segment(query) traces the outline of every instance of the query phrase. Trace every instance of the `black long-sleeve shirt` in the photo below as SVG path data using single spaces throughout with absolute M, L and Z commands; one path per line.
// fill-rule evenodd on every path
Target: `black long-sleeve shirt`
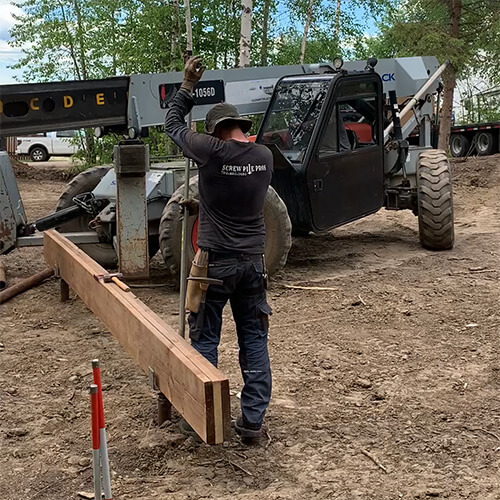
M 193 107 L 193 100 L 190 94 L 183 90 L 179 90 L 170 104 L 166 114 L 165 125 L 166 134 L 182 149 L 185 156 L 195 161 L 199 168 L 200 211 L 199 216 L 198 243 L 199 247 L 225 253 L 241 253 L 258 254 L 264 252 L 265 238 L 265 230 L 263 216 L 263 206 L 272 175 L 273 167 L 273 157 L 267 147 L 250 142 L 243 142 L 232 140 L 221 140 L 212 136 L 194 132 L 186 126 L 185 117 Z

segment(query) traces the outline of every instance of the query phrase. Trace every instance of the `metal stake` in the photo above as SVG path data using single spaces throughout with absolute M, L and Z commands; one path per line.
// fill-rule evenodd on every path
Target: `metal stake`
M 70 290 L 69 286 L 65 280 L 61 279 L 60 280 L 60 298 L 61 302 L 65 302 L 69 300 L 70 294 Z
M 160 426 L 166 421 L 170 421 L 172 418 L 172 406 L 170 402 L 162 392 L 158 392 L 158 397 L 157 401 L 158 407 L 158 426 Z
M 183 211 L 182 231 L 181 242 L 181 258 L 180 281 L 180 301 L 179 324 L 179 334 L 185 338 L 185 305 L 187 286 L 187 260 L 188 224 L 189 212 L 187 206 L 184 206 Z M 185 180 L 184 198 L 189 199 L 189 180 L 191 163 L 191 159 L 186 159 L 184 174 Z M 188 116 L 188 122 L 191 122 L 191 112 Z
M 184 206 L 183 211 L 182 231 L 181 240 L 181 258 L 180 281 L 179 328 L 179 334 L 185 339 L 185 305 L 187 286 L 187 260 L 188 224 L 189 212 L 187 206 Z M 189 0 L 185 0 L 187 43 L 185 55 L 185 63 L 192 55 L 192 33 L 191 24 L 190 5 Z M 184 174 L 184 199 L 189 199 L 189 187 L 191 164 L 191 159 L 186 158 Z M 192 119 L 192 112 L 189 112 L 187 119 L 187 126 L 191 129 Z
M 94 384 L 90 385 L 91 413 L 92 443 L 93 453 L 93 471 L 94 493 L 94 498 L 99 500 L 102 498 L 101 487 L 100 455 L 99 417 L 98 386 Z
M 104 416 L 104 411 L 102 393 L 102 387 L 100 367 L 100 363 L 98 359 L 92 360 L 93 378 L 94 384 L 98 386 L 99 424 L 99 440 L 100 458 L 102 470 L 102 482 L 105 500 L 111 500 L 112 496 L 110 474 L 108 453 L 106 432 Z

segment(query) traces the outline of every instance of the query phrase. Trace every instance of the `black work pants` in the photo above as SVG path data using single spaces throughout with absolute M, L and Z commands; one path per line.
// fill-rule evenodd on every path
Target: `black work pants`
M 199 321 L 198 314 L 191 313 L 189 318 L 190 334 L 192 346 L 214 365 L 217 366 L 218 356 L 218 348 L 221 333 L 223 309 L 229 299 L 236 326 L 239 348 L 239 361 L 244 384 L 241 394 L 241 407 L 244 423 L 253 426 L 259 426 L 262 422 L 270 400 L 272 383 L 267 341 L 268 337 L 268 327 L 271 310 L 267 303 L 264 282 L 264 268 L 262 255 L 234 254 L 217 254 L 210 252 L 208 277 L 222 280 L 224 285 L 210 286 L 207 292 L 203 318 Z

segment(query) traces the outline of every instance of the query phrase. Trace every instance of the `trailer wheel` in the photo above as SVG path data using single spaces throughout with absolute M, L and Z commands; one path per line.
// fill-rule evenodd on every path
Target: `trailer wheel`
M 37 162 L 47 161 L 50 157 L 46 148 L 42 146 L 35 146 L 30 149 L 29 154 L 32 161 Z
M 447 250 L 452 248 L 454 244 L 454 225 L 453 198 L 450 167 L 446 153 L 442 150 L 428 150 L 420 153 L 417 166 L 418 215 L 420 241 L 423 247 L 432 250 Z
M 479 132 L 476 137 L 476 149 L 479 156 L 485 156 L 493 154 L 497 152 L 498 148 L 498 142 L 497 138 L 492 133 L 488 132 Z
M 469 151 L 470 147 L 470 141 L 465 135 L 459 134 L 452 134 L 450 140 L 450 147 L 451 153 L 453 157 L 462 157 L 466 156 Z
M 270 187 L 267 194 L 264 207 L 264 218 L 267 234 L 265 251 L 266 265 L 269 273 L 273 274 L 284 267 L 291 245 L 291 224 L 286 207 L 284 203 L 274 189 Z M 160 248 L 166 267 L 174 277 L 178 279 L 181 260 L 181 245 L 182 223 L 181 209 L 179 203 L 183 198 L 184 186 L 182 185 L 173 194 L 163 212 L 160 224 Z M 197 250 L 198 216 L 190 216 L 188 222 L 188 248 L 187 263 L 191 262 Z M 198 184 L 198 176 L 190 178 L 190 198 L 199 200 Z

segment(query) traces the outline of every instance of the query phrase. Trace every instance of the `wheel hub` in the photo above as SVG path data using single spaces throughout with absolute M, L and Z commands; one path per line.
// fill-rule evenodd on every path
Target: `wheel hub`
M 488 138 L 484 134 L 480 134 L 478 138 L 478 147 L 481 151 L 485 151 L 487 148 L 489 144 Z
M 453 138 L 451 146 L 452 149 L 455 153 L 459 153 L 461 149 L 461 141 L 460 139 L 455 137 L 456 138 Z

